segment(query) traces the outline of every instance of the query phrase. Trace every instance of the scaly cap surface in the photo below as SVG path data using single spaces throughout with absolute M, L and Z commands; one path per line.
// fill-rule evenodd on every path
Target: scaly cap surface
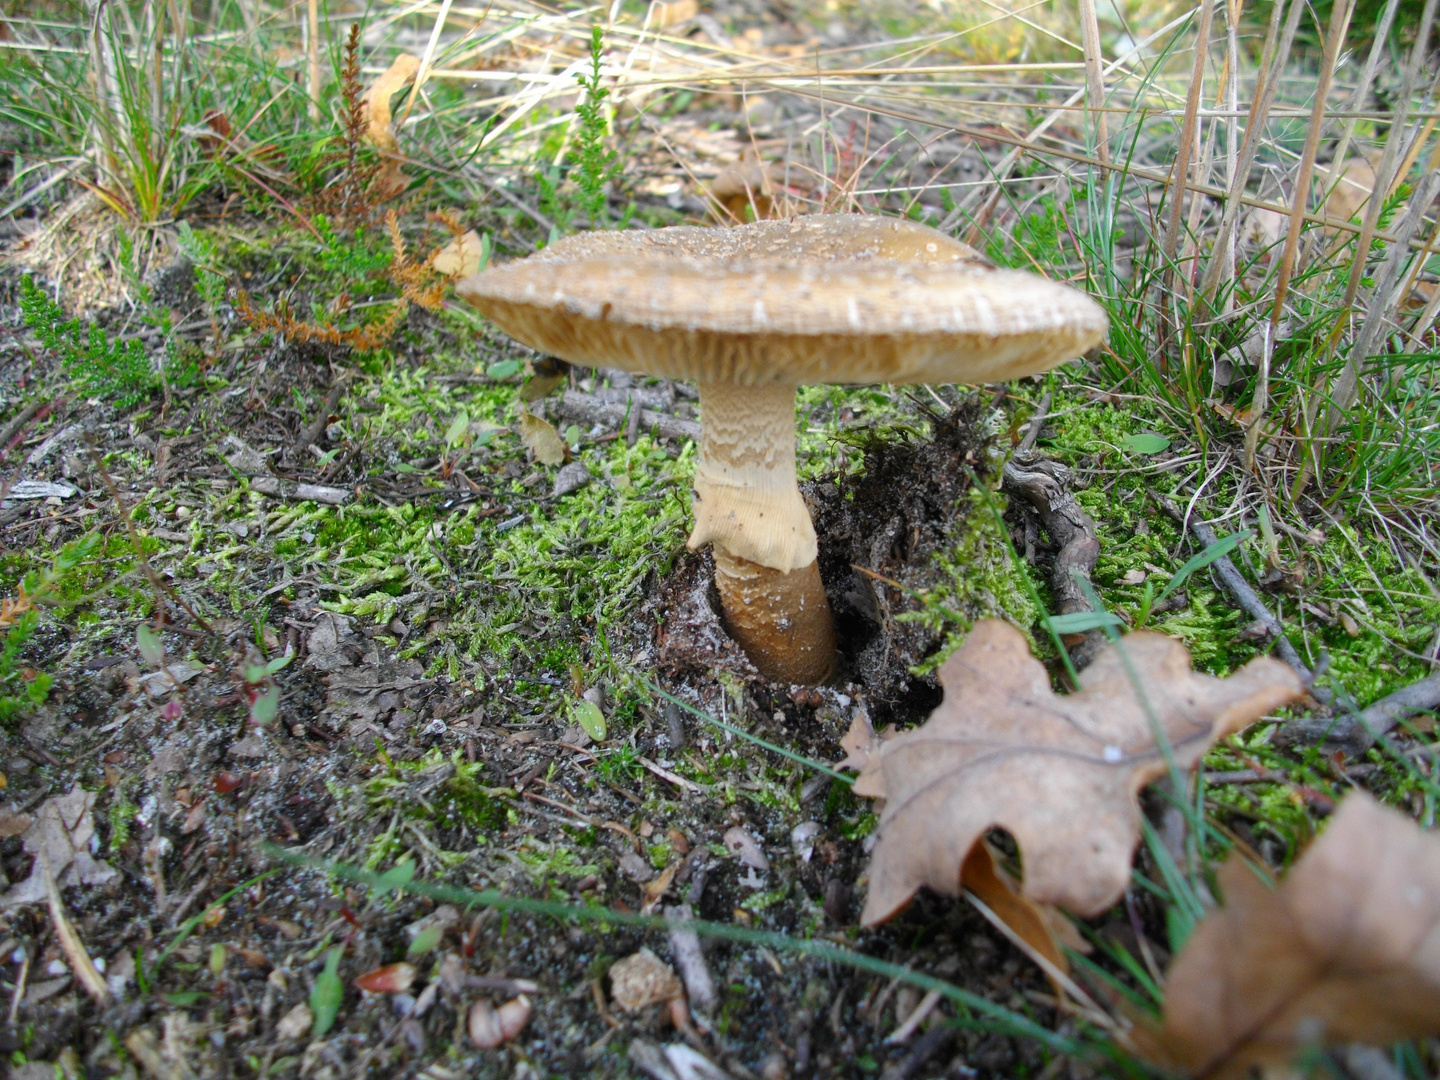
M 996 269 L 970 247 L 913 222 L 858 215 L 816 215 L 728 228 L 683 227 L 582 233 L 562 239 L 536 255 L 488 269 L 459 284 L 460 294 L 520 342 L 575 363 L 614 366 L 663 377 L 744 385 L 831 383 L 985 383 L 1039 372 L 1078 355 L 1101 341 L 1108 324 L 1103 309 L 1080 291 L 1026 272 Z

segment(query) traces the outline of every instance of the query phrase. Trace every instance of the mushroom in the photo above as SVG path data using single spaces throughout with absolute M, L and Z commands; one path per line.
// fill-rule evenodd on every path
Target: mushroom
M 765 678 L 814 686 L 830 676 L 837 660 L 830 610 L 818 570 L 816 534 L 795 480 L 795 388 L 810 383 L 990 383 L 1046 370 L 1098 344 L 1108 327 L 1104 310 L 1081 292 L 1030 273 L 997 269 L 973 249 L 923 225 L 859 215 L 814 215 L 727 228 L 684 227 L 583 233 L 559 240 L 535 255 L 489 269 L 458 284 L 460 294 L 513 338 L 535 349 L 574 362 L 699 382 L 703 444 L 695 478 L 695 525 L 688 542 L 692 550 L 713 544 L 718 589 L 729 630 Z

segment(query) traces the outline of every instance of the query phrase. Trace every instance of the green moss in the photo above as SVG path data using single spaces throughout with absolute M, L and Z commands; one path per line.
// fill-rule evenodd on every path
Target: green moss
M 440 820 L 449 823 L 462 822 L 479 836 L 504 829 L 507 822 L 506 806 L 489 795 L 484 788 L 471 777 L 457 774 L 440 787 L 432 801 Z
M 1042 614 L 1033 602 L 1035 584 L 1026 580 L 1030 570 L 1013 558 L 1008 538 L 1003 535 L 991 507 L 996 495 L 974 489 L 965 496 L 969 506 L 960 514 L 948 544 L 931 559 L 937 584 L 919 594 L 922 609 L 897 615 L 897 621 L 921 622 L 937 633 L 944 631 L 944 642 L 931 658 L 912 669 L 917 674 L 927 674 L 938 668 L 959 646 L 979 618 L 1000 618 L 1026 630 L 1034 626 Z

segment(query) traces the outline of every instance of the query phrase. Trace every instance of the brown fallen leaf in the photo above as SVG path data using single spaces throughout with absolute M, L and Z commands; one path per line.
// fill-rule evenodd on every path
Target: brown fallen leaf
M 867 926 L 884 921 L 902 909 L 921 885 L 953 897 L 959 891 L 961 867 L 977 839 L 992 827 L 1007 829 L 1019 844 L 1025 869 L 1023 895 L 1087 916 L 1097 914 L 1123 895 L 1140 829 L 1138 791 L 1168 768 L 1152 729 L 1151 715 L 1165 734 L 1178 767 L 1188 770 L 1216 740 L 1302 695 L 1298 676 L 1283 663 L 1262 656 L 1224 680 L 1190 671 L 1188 651 L 1178 642 L 1156 633 L 1137 632 L 1106 648 L 1081 675 L 1081 691 L 1064 697 L 1053 693 L 1046 668 L 1031 656 L 1025 636 L 1004 622 L 983 619 L 939 672 L 946 698 L 924 726 L 881 742 L 855 783 L 856 794 L 886 798 L 869 870 L 870 887 L 862 917 Z M 1128 668 L 1134 671 L 1150 709 L 1138 701 Z
M 546 465 L 558 465 L 563 462 L 565 453 L 565 444 L 555 428 L 545 420 L 526 411 L 521 413 L 519 433 L 523 443 L 533 454 L 537 462 Z
M 650 6 L 647 13 L 648 28 L 652 30 L 664 29 L 686 21 L 697 16 L 699 9 L 698 0 L 656 0 Z
M 752 147 L 747 146 L 742 149 L 738 162 L 723 169 L 705 188 L 705 192 L 714 202 L 717 216 L 723 224 L 743 223 L 750 219 L 747 212 L 753 212 L 755 221 L 772 217 L 776 187 L 769 167 Z
M 683 985 L 672 969 L 647 948 L 642 949 L 612 965 L 609 972 L 614 1004 L 623 1011 L 632 1012 L 676 998 L 684 993 Z
M 1324 833 L 1309 847 L 1277 889 L 1271 889 L 1245 859 L 1232 855 L 1218 875 L 1226 906 L 1198 924 L 1166 975 L 1166 1010 L 1163 1028 L 1138 1029 L 1131 1034 L 1147 1057 L 1205 1078 L 1247 1075 L 1254 1065 L 1283 1065 L 1304 1046 L 1357 1042 L 1378 1045 L 1440 1033 L 1440 837 L 1426 834 L 1414 822 L 1357 790 L 1345 798 Z
M 380 967 L 364 973 L 354 979 L 354 984 L 361 990 L 372 993 L 407 993 L 413 984 L 418 971 L 413 964 L 401 962 Z
M 1374 190 L 1376 179 L 1375 170 L 1371 163 L 1363 157 L 1351 157 L 1338 167 L 1317 167 L 1315 171 L 1319 182 L 1326 188 L 1330 189 L 1324 201 L 1323 210 L 1327 216 L 1350 221 L 1358 216 Z
M 401 53 L 367 91 L 364 103 L 364 112 L 366 120 L 365 139 L 377 147 L 384 159 L 374 181 L 376 193 L 380 199 L 387 199 L 403 191 L 409 180 L 400 167 L 398 142 L 392 126 L 391 97 L 414 79 L 420 65 L 419 59 L 407 53 Z
M 453 238 L 431 259 L 431 266 L 433 270 L 447 277 L 458 279 L 472 275 L 479 271 L 483 252 L 483 240 L 474 230 L 470 230 Z
M 642 902 L 641 913 L 645 915 L 653 914 L 661 904 L 683 862 L 678 860 L 673 862 L 657 877 L 642 885 Z
M 1068 961 L 1051 931 L 1049 923 L 1040 906 L 1017 891 L 1007 875 L 1001 870 L 989 845 L 982 838 L 973 845 L 961 868 L 961 887 L 969 890 L 981 900 L 1019 937 L 1062 972 L 1068 971 Z
M 895 734 L 894 725 L 890 725 L 880 732 L 876 732 L 866 709 L 862 706 L 856 710 L 850 726 L 840 744 L 847 756 L 833 766 L 838 770 L 850 769 L 860 773 L 873 755 L 878 754 L 882 743 Z
M 377 78 L 367 91 L 365 96 L 366 140 L 380 149 L 393 152 L 398 150 L 398 143 L 391 125 L 392 119 L 390 99 L 414 79 L 420 65 L 419 59 L 407 53 L 400 53 L 394 60 L 388 69 Z
M 89 845 L 95 831 L 92 813 L 96 796 L 76 785 L 69 793 L 51 798 L 42 804 L 23 836 L 24 850 L 36 857 L 29 877 L 13 887 L 0 898 L 0 907 L 47 900 L 48 894 L 43 866 L 47 864 L 59 888 L 103 884 L 117 875 L 115 869 L 91 857 Z

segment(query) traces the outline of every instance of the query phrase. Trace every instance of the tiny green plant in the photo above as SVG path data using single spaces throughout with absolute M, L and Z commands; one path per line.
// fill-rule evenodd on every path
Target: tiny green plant
M 1248 529 L 1235 534 L 1219 538 L 1185 563 L 1157 595 L 1152 583 L 1148 580 L 1133 622 L 1137 629 L 1145 626 L 1155 605 L 1166 599 L 1181 587 L 1194 574 L 1227 555 L 1254 533 Z M 1127 624 L 1114 613 L 1098 608 L 1096 610 L 1074 612 L 1042 619 L 1042 623 L 1051 633 L 1064 634 L 1081 633 L 1093 629 L 1115 630 Z
M 605 103 L 610 93 L 610 89 L 602 84 L 603 34 L 599 25 L 592 27 L 590 46 L 590 72 L 576 75 L 585 96 L 576 108 L 579 123 L 575 138 L 576 158 L 575 180 L 580 191 L 580 203 L 590 219 L 591 227 L 601 227 L 606 218 L 606 187 L 617 172 L 617 152 L 607 146 L 608 124 L 605 113 Z
M 327 1033 L 333 1026 L 343 1001 L 344 987 L 338 975 L 338 967 L 345 948 L 337 945 L 329 950 L 324 969 L 316 979 L 311 995 L 310 1004 L 313 1016 L 313 1035 L 318 1038 Z
M 292 662 L 293 652 L 264 661 L 257 658 L 247 659 L 242 670 L 242 693 L 249 706 L 249 720 L 254 725 L 265 726 L 273 722 L 278 713 L 282 692 L 273 676 Z
M 47 569 L 26 574 L 17 587 L 15 596 L 0 599 L 0 630 L 5 634 L 0 648 L 0 725 L 9 725 L 18 715 L 45 702 L 53 680 L 48 674 L 31 669 L 22 663 L 22 654 L 40 626 L 40 608 L 56 603 L 58 594 L 73 571 L 93 559 L 99 547 L 99 535 L 92 533 L 64 546 Z
M 64 310 L 28 276 L 21 279 L 20 305 L 25 323 L 36 335 L 45 349 L 58 355 L 64 370 L 87 395 L 110 399 L 119 408 L 128 408 L 147 398 L 159 386 L 156 368 L 139 338 L 126 341 L 112 340 L 96 323 L 84 327 L 79 319 L 67 319 Z

